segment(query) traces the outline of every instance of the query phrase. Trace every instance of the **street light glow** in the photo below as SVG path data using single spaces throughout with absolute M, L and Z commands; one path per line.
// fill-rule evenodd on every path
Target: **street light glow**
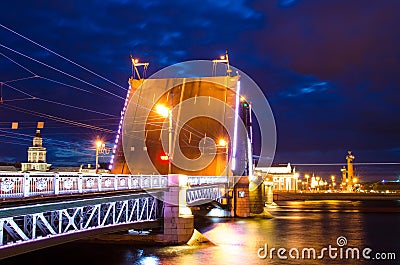
M 155 108 L 156 113 L 162 116 L 162 117 L 167 118 L 169 115 L 170 109 L 164 105 L 160 104 L 157 104 Z
M 102 140 L 98 139 L 97 139 L 95 143 L 96 143 L 96 156 L 95 171 L 96 175 L 98 172 L 99 165 L 98 164 L 99 158 L 99 154 L 100 148 L 105 146 L 105 145 Z
M 227 141 L 225 139 L 221 138 L 220 140 L 219 138 L 218 145 L 218 146 L 223 147 L 227 146 Z
M 97 140 L 96 143 L 96 147 L 98 148 L 102 147 L 103 143 L 101 140 Z
M 173 160 L 172 147 L 172 140 L 173 142 L 172 135 L 172 110 L 164 105 L 162 104 L 157 104 L 155 107 L 155 112 L 165 118 L 168 118 L 168 152 L 167 152 L 169 164 L 168 165 L 168 174 L 171 174 L 172 170 L 172 165 L 171 161 Z

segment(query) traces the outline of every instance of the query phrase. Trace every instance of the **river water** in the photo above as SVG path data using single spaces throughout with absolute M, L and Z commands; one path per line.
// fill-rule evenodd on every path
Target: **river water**
M 269 210 L 276 217 L 272 219 L 212 218 L 197 219 L 195 227 L 215 244 L 204 244 L 197 246 L 149 247 L 109 244 L 71 243 L 34 252 L 0 261 L 3 265 L 26 264 L 39 264 L 44 265 L 59 264 L 77 265 L 81 264 L 112 265 L 131 265 L 142 264 L 146 265 L 165 264 L 179 265 L 188 264 L 348 264 L 400 264 L 400 201 L 394 202 L 309 201 L 310 202 L 281 202 L 279 207 Z M 357 248 L 359 252 L 359 258 L 351 252 L 349 248 L 353 249 Z M 310 248 L 315 249 L 317 258 L 313 260 L 313 251 L 308 255 Z M 367 250 L 365 258 L 361 252 Z M 281 248 L 280 257 L 276 251 Z M 328 248 L 325 252 L 320 253 L 323 248 Z M 324 259 L 318 259 L 319 255 Z M 267 247 L 267 256 L 265 251 Z

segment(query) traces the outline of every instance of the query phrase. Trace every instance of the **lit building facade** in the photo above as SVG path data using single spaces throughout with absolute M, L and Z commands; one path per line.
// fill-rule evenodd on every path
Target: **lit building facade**
M 294 191 L 298 190 L 298 180 L 299 174 L 292 167 L 289 162 L 287 166 L 282 166 L 260 167 L 256 167 L 254 170 L 254 175 L 263 177 L 264 181 L 272 181 L 273 185 L 273 191 Z
M 29 147 L 28 152 L 28 162 L 22 163 L 21 164 L 21 171 L 48 171 L 51 165 L 51 164 L 46 163 L 46 149 L 43 145 L 42 137 L 40 133 L 40 130 L 36 130 L 36 133 L 33 139 L 33 146 Z

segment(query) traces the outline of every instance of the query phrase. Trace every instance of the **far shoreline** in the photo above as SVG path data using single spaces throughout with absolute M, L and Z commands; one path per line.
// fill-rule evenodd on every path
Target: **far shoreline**
M 274 191 L 273 201 L 295 201 L 318 200 L 333 200 L 356 201 L 395 201 L 400 200 L 400 193 L 344 193 L 340 192 L 330 193 L 299 192 L 278 192 Z

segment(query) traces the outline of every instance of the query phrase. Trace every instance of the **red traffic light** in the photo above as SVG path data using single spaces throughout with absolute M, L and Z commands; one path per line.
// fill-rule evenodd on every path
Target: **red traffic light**
M 165 154 L 161 154 L 160 157 L 159 157 L 162 162 L 166 162 L 169 161 L 169 156 Z

